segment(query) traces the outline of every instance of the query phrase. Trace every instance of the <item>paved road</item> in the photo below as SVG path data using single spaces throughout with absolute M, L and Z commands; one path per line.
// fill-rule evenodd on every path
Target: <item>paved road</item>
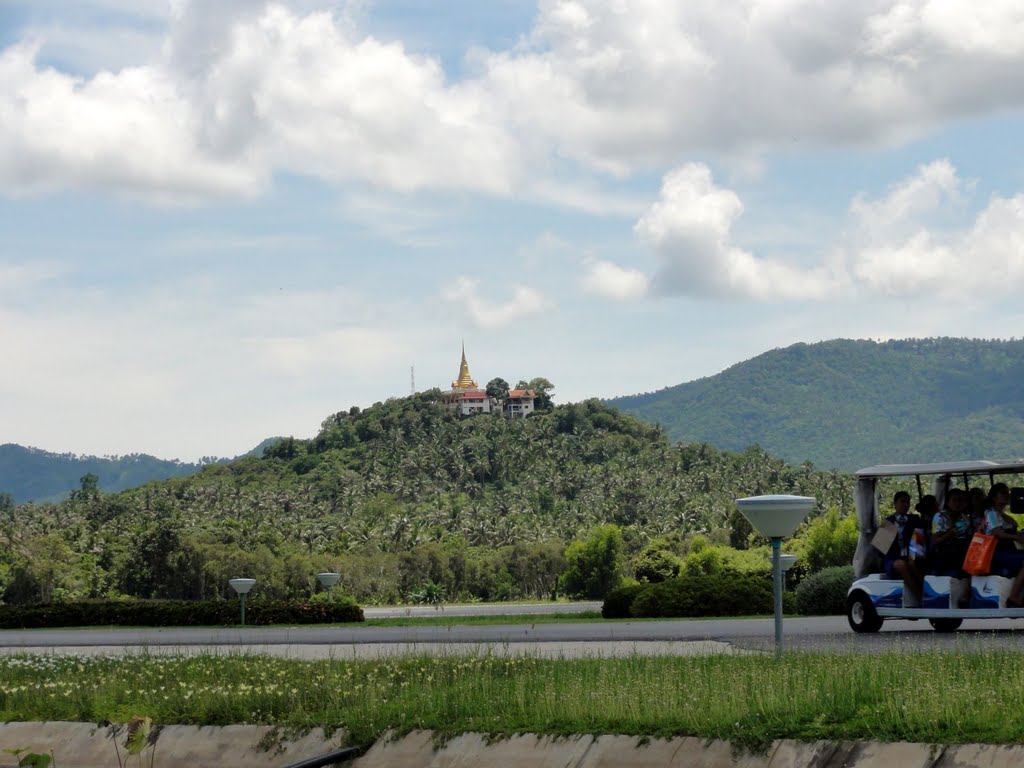
M 713 619 L 685 621 L 614 622 L 408 627 L 355 627 L 108 629 L 68 630 L 64 629 L 0 630 L 0 652 L 22 652 L 28 649 L 80 648 L 80 652 L 108 652 L 112 649 L 136 650 L 146 648 L 243 651 L 278 646 L 292 655 L 302 655 L 301 646 L 335 647 L 341 653 L 358 655 L 360 647 L 376 645 L 428 653 L 469 650 L 474 652 L 519 644 L 547 644 L 547 649 L 560 645 L 572 649 L 591 648 L 595 654 L 623 653 L 631 644 L 644 644 L 645 651 L 659 644 L 689 644 L 712 640 L 745 651 L 765 651 L 773 648 L 773 624 L 771 619 Z M 784 625 L 788 648 L 808 651 L 873 652 L 884 649 L 1010 648 L 1024 651 L 1024 624 L 1007 620 L 965 622 L 963 630 L 954 634 L 936 634 L 926 622 L 889 621 L 877 635 L 856 635 L 849 630 L 844 617 L 789 618 Z
M 579 601 L 564 603 L 519 603 L 453 604 L 436 607 L 428 606 L 398 606 L 364 607 L 364 615 L 366 619 L 447 616 L 533 615 L 538 614 L 601 612 L 602 601 Z

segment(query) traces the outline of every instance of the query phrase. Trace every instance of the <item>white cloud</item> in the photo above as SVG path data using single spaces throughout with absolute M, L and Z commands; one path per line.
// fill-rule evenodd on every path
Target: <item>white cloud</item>
M 651 283 L 652 293 L 664 295 L 682 295 L 705 298 L 750 299 L 760 300 L 821 299 L 830 295 L 841 285 L 841 276 L 823 268 L 805 269 L 775 260 L 759 258 L 732 243 L 731 228 L 744 207 L 734 191 L 716 186 L 709 169 L 701 164 L 687 164 L 667 174 L 663 181 L 660 198 L 635 225 L 635 233 L 659 256 L 660 268 Z
M 616 0 L 548 0 L 542 4 L 528 50 L 496 53 L 487 62 L 487 76 L 516 123 L 551 137 L 559 151 L 597 168 L 619 173 L 677 162 L 680 155 L 703 151 L 740 154 L 799 141 L 822 144 L 877 144 L 903 140 L 952 118 L 1024 105 L 1024 86 L 1017 74 L 1024 58 L 1020 3 L 1004 0 L 979 11 L 976 3 L 915 0 L 872 0 L 860 3 L 825 3 L 814 0 L 754 0 L 746 2 L 647 0 L 625 4 Z
M 436 247 L 450 240 L 452 236 L 444 229 L 451 213 L 435 200 L 428 201 L 419 196 L 389 194 L 361 191 L 346 196 L 342 203 L 341 210 L 347 218 L 364 226 L 376 236 L 410 247 Z
M 0 301 L 0 344 L 10 368 L 20 374 L 0 377 L 0 416 L 5 440 L 47 448 L 105 454 L 145 451 L 163 456 L 235 455 L 273 434 L 311 434 L 326 414 L 354 403 L 365 403 L 405 391 L 409 360 L 433 335 L 381 301 L 370 301 L 344 290 L 276 291 L 238 295 L 229 280 L 179 281 L 136 290 L 126 297 L 109 290 L 83 290 L 72 280 L 26 289 L 31 301 L 16 305 Z
M 867 290 L 890 295 L 916 297 L 976 297 L 981 289 L 988 295 L 1008 294 L 1024 288 L 1024 193 L 1010 198 L 994 196 L 968 226 L 958 228 L 943 222 L 952 204 L 962 202 L 964 186 L 952 165 L 943 160 L 921 166 L 916 174 L 893 187 L 887 195 L 877 201 L 855 200 L 851 207 L 855 228 L 847 245 L 853 256 L 853 273 Z
M 857 277 L 869 288 L 891 295 L 915 297 L 952 298 L 975 302 L 981 297 L 993 298 L 1019 294 L 1024 288 L 1024 193 L 1010 198 L 994 197 L 979 214 L 970 229 L 943 233 L 933 233 L 923 230 L 901 242 L 864 248 L 857 255 L 855 270 Z
M 598 296 L 622 301 L 642 298 L 648 293 L 650 286 L 650 279 L 640 271 L 622 267 L 609 261 L 597 260 L 590 263 L 586 272 L 581 279 L 581 287 L 584 292 Z
M 63 270 L 56 264 L 42 262 L 30 263 L 20 263 L 0 261 L 0 297 L 7 301 L 12 302 L 38 284 L 48 281 L 60 275 Z
M 570 183 L 554 181 L 542 178 L 529 181 L 523 191 L 524 195 L 540 201 L 547 202 L 563 207 L 601 216 L 633 217 L 639 214 L 643 208 L 642 202 L 633 198 L 612 194 L 596 189 L 591 185 L 578 182 Z
M 326 12 L 297 16 L 283 7 L 244 2 L 225 4 L 186 4 L 174 19 L 162 61 L 83 78 L 68 75 L 37 64 L 38 45 L 15 45 L 0 52 L 0 81 L 7 84 L 0 95 L 0 188 L 12 194 L 71 186 L 96 186 L 161 202 L 188 202 L 199 197 L 244 196 L 260 192 L 276 169 L 333 180 L 361 179 L 379 187 L 407 191 L 426 187 L 472 189 L 503 196 L 518 184 L 525 167 L 520 149 L 494 113 L 480 83 L 449 85 L 437 60 L 407 54 L 400 44 L 355 38 L 345 23 Z
M 92 74 L 103 71 L 114 72 L 148 63 L 158 58 L 165 38 L 162 32 L 148 28 L 142 29 L 132 26 L 111 26 L 108 22 L 104 24 L 77 25 L 72 21 L 29 27 L 22 38 L 38 45 L 40 59 L 60 62 L 61 69 L 66 69 L 75 74 Z
M 286 5 L 240 0 L 173 2 L 162 57 L 80 79 L 38 65 L 34 47 L 22 43 L 0 52 L 0 188 L 8 193 L 73 186 L 100 187 L 160 202 L 256 194 L 280 171 L 342 181 L 354 179 L 391 190 L 466 189 L 493 195 L 521 195 L 598 212 L 635 215 L 635 203 L 610 197 L 564 171 L 626 176 L 643 169 L 662 169 L 703 151 L 756 163 L 757 153 L 798 140 L 816 144 L 875 144 L 905 140 L 947 120 L 1024 106 L 1024 17 L 1016 0 L 976 3 L 965 0 L 871 0 L 861 3 L 823 3 L 818 0 L 751 0 L 744 2 L 653 0 L 541 0 L 534 29 L 522 43 L 507 51 L 476 51 L 467 57 L 468 76 L 453 82 L 437 58 L 411 54 L 401 44 L 361 36 L 348 6 L 335 13 L 313 11 L 307 0 Z
M 1008 60 L 1024 54 L 1024 8 L 1015 0 L 993 0 L 983 3 L 977 3 L 970 0 L 903 0 L 891 4 L 887 10 L 870 16 L 867 25 L 873 50 L 880 53 L 915 52 L 921 58 L 934 48 L 946 48 L 963 54 L 980 56 L 996 60 Z
M 862 235 L 878 238 L 892 237 L 904 231 L 908 225 L 919 226 L 923 219 L 934 212 L 948 210 L 950 205 L 961 201 L 964 186 L 950 160 L 942 159 L 920 166 L 916 174 L 893 186 L 883 198 L 873 202 L 858 195 L 851 204 L 850 211 Z
M 309 376 L 321 371 L 336 369 L 340 366 L 379 366 L 400 355 L 408 355 L 410 349 L 391 333 L 378 329 L 362 327 L 353 327 L 314 332 L 307 336 L 258 336 L 247 340 L 262 358 L 262 363 L 267 369 L 276 373 L 282 371 L 293 376 Z
M 0 90 L 0 187 L 13 195 L 63 186 L 99 185 L 162 202 L 185 200 L 200 196 L 247 195 L 256 192 L 266 180 L 263 174 L 240 164 L 228 163 L 200 150 L 193 141 L 191 110 L 174 83 L 158 70 L 146 67 L 123 70 L 117 74 L 104 73 L 87 80 L 36 67 L 34 48 L 15 46 L 0 52 L 0 82 L 11 84 Z
M 489 301 L 480 296 L 478 289 L 478 281 L 465 276 L 461 276 L 455 279 L 454 285 L 444 291 L 444 299 L 465 315 L 467 319 L 477 327 L 485 329 L 496 329 L 508 325 L 521 318 L 540 313 L 549 309 L 552 305 L 549 299 L 535 289 L 524 285 L 512 285 L 512 297 L 506 302 Z
M 1007 295 L 1024 289 L 1024 192 L 1010 198 L 994 196 L 969 224 L 956 226 L 974 190 L 973 182 L 963 181 L 950 161 L 942 159 L 920 166 L 913 175 L 893 185 L 882 198 L 870 199 L 858 194 L 850 204 L 850 227 L 834 235 L 833 243 L 820 243 L 824 255 L 810 268 L 756 255 L 734 244 L 732 230 L 744 207 L 735 191 L 717 186 L 707 166 L 689 163 L 665 175 L 659 198 L 638 221 L 633 231 L 659 258 L 659 268 L 653 276 L 606 261 L 590 261 L 579 283 L 586 293 L 619 300 L 653 296 L 676 296 L 763 301 L 794 300 L 819 301 L 843 296 L 868 298 L 873 295 L 931 298 L 978 296 L 981 290 L 994 295 Z

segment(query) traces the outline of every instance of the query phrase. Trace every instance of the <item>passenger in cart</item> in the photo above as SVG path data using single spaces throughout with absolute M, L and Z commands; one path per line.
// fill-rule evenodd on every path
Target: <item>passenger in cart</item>
M 898 491 L 893 498 L 894 513 L 885 518 L 896 526 L 897 534 L 884 559 L 885 572 L 888 578 L 902 580 L 911 597 L 919 604 L 922 598 L 926 548 L 924 544 L 925 520 L 918 514 L 909 514 L 911 499 L 910 494 L 905 491 Z
M 931 552 L 929 560 L 931 572 L 938 576 L 946 576 L 958 579 L 970 579 L 962 567 L 973 533 L 972 526 L 967 516 L 968 494 L 958 488 L 950 488 L 946 494 L 945 509 L 936 511 L 932 517 L 931 534 Z M 969 587 L 963 594 L 959 607 L 969 607 L 970 593 Z
M 983 532 L 994 537 L 998 540 L 991 567 L 992 573 L 1015 578 L 1006 605 L 1012 608 L 1024 608 L 1024 552 L 1017 546 L 1024 543 L 1024 533 L 1019 532 L 1017 522 L 1006 512 L 1010 499 L 1009 487 L 1004 483 L 996 483 L 991 488 L 988 496 L 990 507 L 985 513 Z

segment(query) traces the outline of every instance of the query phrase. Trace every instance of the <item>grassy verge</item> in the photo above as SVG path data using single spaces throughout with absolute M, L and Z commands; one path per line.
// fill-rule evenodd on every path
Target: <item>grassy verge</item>
M 1012 651 L 887 653 L 870 657 L 840 654 L 788 654 L 780 663 L 764 657 L 721 656 L 551 660 L 522 657 L 407 657 L 376 661 L 294 661 L 263 657 L 153 657 L 106 658 L 0 657 L 0 720 L 127 721 L 132 715 L 148 715 L 158 723 L 214 724 L 257 723 L 346 729 L 351 743 L 366 746 L 389 728 L 402 732 L 423 727 L 444 733 L 475 731 L 498 734 L 529 732 L 553 734 L 612 733 L 654 736 L 687 735 L 721 738 L 750 746 L 764 745 L 774 738 L 907 740 L 933 743 L 1018 742 L 1024 739 L 1024 710 L 1006 704 L 1019 701 L 1024 685 L 1024 655 Z

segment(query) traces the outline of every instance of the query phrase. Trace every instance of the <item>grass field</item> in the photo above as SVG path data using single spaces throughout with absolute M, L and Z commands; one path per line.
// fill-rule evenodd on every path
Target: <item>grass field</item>
M 530 732 L 553 734 L 613 733 L 655 736 L 686 735 L 721 738 L 756 748 L 775 738 L 906 740 L 933 743 L 1024 741 L 1024 654 L 1013 652 L 908 652 L 869 656 L 841 654 L 787 654 L 780 663 L 767 656 L 727 656 L 550 660 L 522 657 L 404 657 L 387 660 L 302 662 L 263 657 L 150 657 L 106 658 L 0 657 L 0 720 L 63 720 L 125 722 L 134 715 L 148 715 L 157 723 L 212 724 L 261 723 L 346 729 L 350 743 L 366 746 L 386 730 L 430 729 L 444 733 L 471 731 L 499 734 Z

